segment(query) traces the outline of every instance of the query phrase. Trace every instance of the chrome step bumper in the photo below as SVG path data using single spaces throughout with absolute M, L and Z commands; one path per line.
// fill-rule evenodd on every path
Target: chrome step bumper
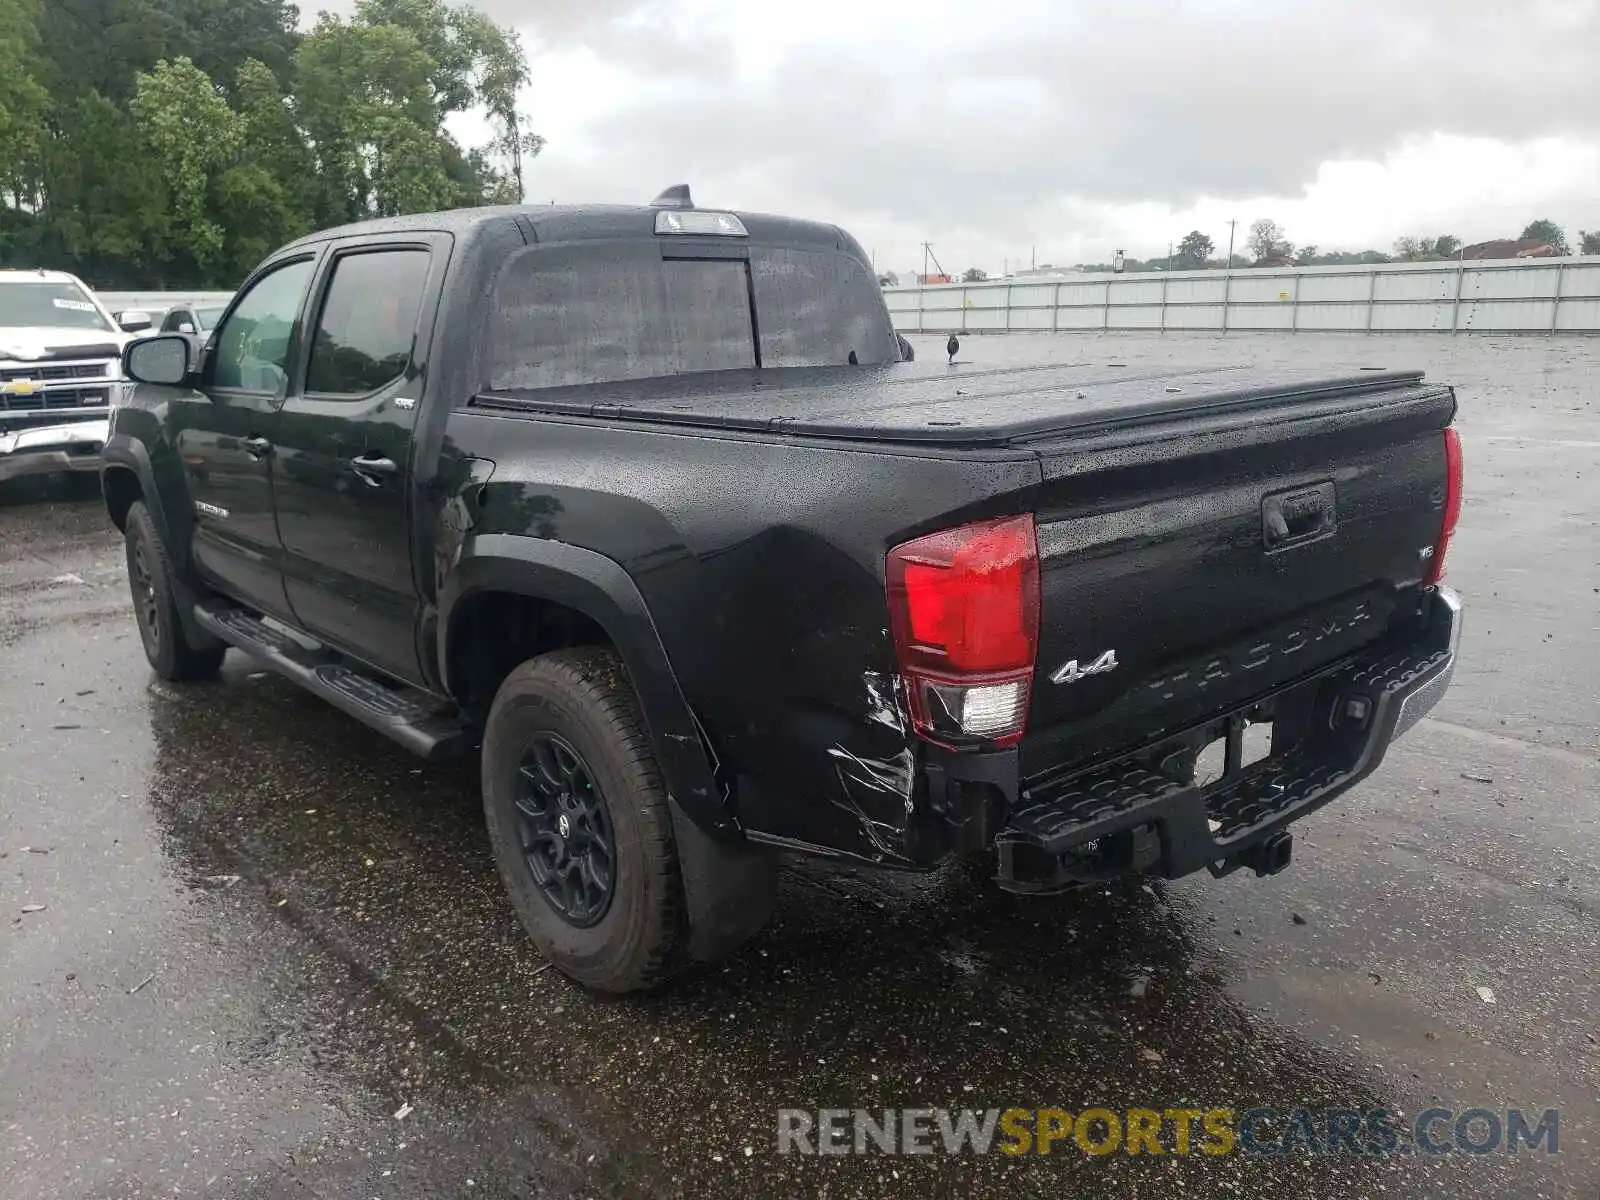
M 1173 879 L 1204 867 L 1218 874 L 1251 861 L 1252 851 L 1289 824 L 1324 805 L 1375 771 L 1390 745 L 1409 730 L 1441 699 L 1453 675 L 1462 627 L 1460 599 L 1443 586 L 1431 594 L 1428 627 L 1414 643 L 1365 655 L 1268 698 L 1282 705 L 1307 704 L 1319 715 L 1354 703 L 1361 714 L 1359 725 L 1330 729 L 1325 718 L 1291 746 L 1273 748 L 1271 756 L 1205 787 L 1165 772 L 1157 761 L 1161 753 L 1128 758 L 1024 795 L 997 836 L 1000 886 L 1018 892 L 1053 892 L 1134 871 L 1150 870 Z M 1249 713 L 1221 715 L 1210 723 L 1220 732 Z

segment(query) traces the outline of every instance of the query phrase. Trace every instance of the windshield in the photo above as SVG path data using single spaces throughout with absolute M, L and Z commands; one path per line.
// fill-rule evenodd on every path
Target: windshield
M 0 283 L 0 327 L 20 327 L 25 326 L 87 329 L 114 331 L 112 327 L 83 290 L 72 283 L 36 282 Z
M 207 307 L 201 307 L 194 310 L 201 331 L 208 331 L 212 329 L 226 310 L 225 306 L 211 306 Z

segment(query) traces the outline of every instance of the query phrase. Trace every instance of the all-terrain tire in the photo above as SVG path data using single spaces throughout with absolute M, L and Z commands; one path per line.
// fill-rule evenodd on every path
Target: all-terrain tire
M 669 803 L 635 694 L 618 655 L 607 646 L 566 648 L 526 661 L 509 674 L 498 691 L 487 722 L 482 751 L 482 786 L 488 830 L 500 873 L 518 915 L 543 954 L 566 975 L 593 989 L 620 994 L 655 987 L 682 964 L 687 925 Z M 530 869 L 529 778 L 522 773 L 534 745 L 548 746 L 552 735 L 579 757 L 601 801 L 614 849 L 609 900 L 602 914 L 579 926 L 562 914 Z
M 176 578 L 168 553 L 146 504 L 136 500 L 129 509 L 125 521 L 125 547 L 130 587 L 138 627 L 149 664 L 162 679 L 177 682 L 215 678 L 226 653 L 226 644 L 210 638 L 203 645 L 195 646 L 188 641 L 178 607 Z

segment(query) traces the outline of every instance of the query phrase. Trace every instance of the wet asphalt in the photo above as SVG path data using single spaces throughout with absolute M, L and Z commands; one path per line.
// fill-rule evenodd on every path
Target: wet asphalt
M 153 680 L 134 632 L 118 538 L 84 484 L 62 479 L 8 484 L 0 501 L 0 1197 L 274 1197 L 944 1195 L 1597 1197 L 1600 1189 L 1600 340 L 1309 337 L 1053 337 L 967 338 L 962 360 L 1420 365 L 1459 388 L 1469 491 L 1449 574 L 1469 606 L 1462 665 L 1446 701 L 1391 753 L 1379 776 L 1296 826 L 1295 865 L 1278 877 L 1190 878 L 1044 900 L 1006 897 L 962 870 L 924 877 L 800 863 L 785 867 L 775 922 L 739 955 L 646 998 L 597 998 L 546 969 L 500 895 L 471 766 L 430 767 L 235 654 L 218 684 L 176 687 Z M 1414 1114 L 1432 1105 L 1560 1111 L 1559 1154 L 1350 1157 L 1085 1156 L 1067 1144 L 1048 1156 L 799 1158 L 776 1154 L 779 1107 L 1378 1107 Z

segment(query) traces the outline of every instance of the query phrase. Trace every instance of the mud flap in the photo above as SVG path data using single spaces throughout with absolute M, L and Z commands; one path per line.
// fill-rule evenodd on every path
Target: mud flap
M 721 959 L 756 933 L 769 921 L 775 901 L 776 852 L 749 842 L 720 843 L 707 836 L 672 798 L 671 812 L 690 932 L 687 954 L 696 961 L 709 962 Z

